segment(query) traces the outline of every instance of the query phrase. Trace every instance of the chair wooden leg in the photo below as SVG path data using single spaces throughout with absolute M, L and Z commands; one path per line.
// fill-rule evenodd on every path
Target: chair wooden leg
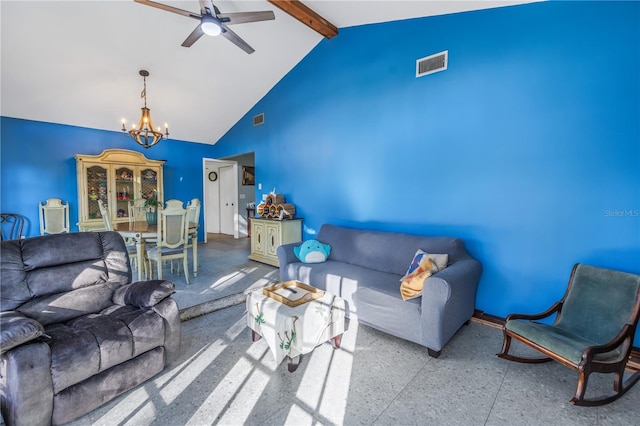
M 637 371 L 625 381 L 621 383 L 616 383 L 621 380 L 622 376 L 618 377 L 619 372 L 613 373 L 617 376 L 614 379 L 614 387 L 615 392 L 611 395 L 592 399 L 584 399 L 584 392 L 586 389 L 586 377 L 585 379 L 583 389 L 580 388 L 580 380 L 579 378 L 578 388 L 574 397 L 570 402 L 575 405 L 580 406 L 598 406 L 610 403 L 621 397 L 623 395 L 640 380 L 640 371 Z M 616 386 L 619 390 L 615 390 Z
M 188 286 L 190 284 L 188 264 L 188 261 L 187 256 L 184 256 L 183 259 L 183 263 L 184 275 Z
M 509 359 L 506 357 L 510 355 L 508 353 L 509 351 L 511 342 L 511 338 L 508 334 L 504 333 L 502 350 L 501 351 L 497 356 L 502 358 Z
M 575 396 L 572 398 L 571 403 L 579 405 L 578 401 L 583 401 L 587 386 L 590 372 L 585 372 L 584 369 L 578 369 L 578 381 Z

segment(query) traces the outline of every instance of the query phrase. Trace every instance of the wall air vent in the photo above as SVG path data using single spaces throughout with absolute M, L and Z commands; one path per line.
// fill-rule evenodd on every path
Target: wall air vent
M 253 126 L 257 126 L 263 124 L 264 122 L 264 112 L 253 117 Z
M 420 77 L 437 72 L 446 70 L 448 65 L 448 50 L 442 52 L 419 59 L 416 62 L 416 77 Z

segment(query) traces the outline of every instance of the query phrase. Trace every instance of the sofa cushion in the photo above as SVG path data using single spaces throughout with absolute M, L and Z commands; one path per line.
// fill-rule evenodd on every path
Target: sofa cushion
M 353 295 L 353 302 L 357 310 L 357 317 L 358 321 L 384 332 L 417 343 L 421 343 L 424 324 L 421 318 L 421 297 L 403 301 L 397 286 L 397 276 L 389 277 L 395 283 L 391 287 L 388 281 L 382 279 L 369 281 L 369 285 L 360 287 Z
M 90 313 L 99 312 L 112 304 L 111 300 L 114 290 L 115 285 L 111 283 L 104 283 L 99 285 L 95 285 L 66 292 L 57 293 L 43 297 L 37 298 L 20 306 L 18 310 L 27 316 L 35 319 L 45 326 L 50 324 L 63 323 L 76 317 Z
M 7 311 L 5 312 L 0 312 L 0 353 L 4 353 L 8 350 L 38 337 L 44 332 L 43 326 L 38 322 L 19 313 L 14 311 Z
M 456 238 L 446 237 L 430 237 L 392 232 L 372 231 L 339 227 L 334 225 L 323 224 L 316 239 L 332 247 L 330 259 L 398 275 L 398 279 L 405 274 L 407 267 L 407 262 L 412 259 L 417 250 L 421 249 L 429 253 L 445 253 L 449 255 L 449 262 L 452 263 L 465 253 L 462 241 Z
M 125 324 L 130 332 L 133 346 L 133 357 L 156 347 L 164 345 L 165 341 L 165 328 L 163 318 L 154 311 L 150 309 L 140 309 L 133 306 L 114 305 L 101 313 L 108 316 Z
M 47 340 L 51 353 L 51 371 L 54 393 L 57 393 L 94 375 L 100 371 L 100 349 L 95 337 L 90 331 L 70 327 L 64 324 L 55 324 L 46 328 L 45 333 L 51 338 Z
M 55 324 L 47 327 L 45 333 L 51 337 L 47 342 L 51 348 L 52 372 L 55 393 L 81 382 L 98 373 L 164 344 L 165 338 L 165 328 L 163 318 L 151 309 L 143 309 L 126 305 L 113 305 L 99 313 L 82 316 L 66 324 Z
M 19 310 L 45 325 L 59 322 L 91 312 L 97 312 L 92 308 L 99 306 L 98 310 L 110 303 L 114 288 L 131 282 L 131 270 L 125 246 L 121 236 L 115 232 L 88 232 L 52 235 L 2 242 L 2 253 L 0 257 L 2 273 L 2 291 L 0 295 L 0 310 Z M 62 301 L 66 305 L 58 307 L 58 299 L 61 293 L 72 292 L 100 285 L 104 287 L 76 293 L 83 300 L 79 309 L 71 308 L 68 300 Z M 26 313 L 50 308 L 56 312 L 45 313 L 46 321 Z M 23 307 L 24 303 L 31 306 Z
M 347 306 L 347 317 L 357 317 L 359 312 L 354 305 L 354 294 L 364 287 L 374 287 L 377 291 L 382 292 L 402 302 L 398 290 L 398 282 L 399 276 L 359 266 L 333 260 L 329 260 L 323 263 L 312 264 L 296 263 L 288 265 L 286 272 L 289 279 L 296 280 L 309 284 L 345 299 Z

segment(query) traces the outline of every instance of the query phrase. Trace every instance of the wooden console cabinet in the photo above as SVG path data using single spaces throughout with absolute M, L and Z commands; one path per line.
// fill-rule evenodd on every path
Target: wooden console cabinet
M 101 200 L 108 206 L 112 223 L 125 222 L 129 220 L 128 204 L 133 199 L 156 197 L 161 204 L 163 200 L 163 168 L 164 160 L 149 160 L 142 153 L 121 149 L 108 149 L 97 155 L 76 155 L 78 195 L 78 226 L 80 231 L 88 231 L 104 229 L 104 221 L 101 216 L 97 200 Z
M 271 219 L 251 218 L 251 251 L 249 259 L 279 267 L 277 255 L 277 248 L 281 245 L 291 243 L 300 242 L 302 237 L 302 219 L 276 220 Z

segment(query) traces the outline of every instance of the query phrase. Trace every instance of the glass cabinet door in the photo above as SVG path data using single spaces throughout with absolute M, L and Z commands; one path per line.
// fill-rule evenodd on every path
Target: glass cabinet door
M 154 198 L 158 198 L 158 171 L 150 168 L 140 169 L 141 195 L 144 199 Z
M 87 189 L 87 211 L 88 217 L 85 219 L 102 219 L 98 204 L 98 200 L 102 200 L 104 203 L 108 203 L 107 176 L 107 169 L 97 165 L 86 168 L 87 177 L 86 175 Z
M 110 210 L 115 219 L 128 217 L 128 205 L 130 200 L 134 199 L 135 190 L 134 185 L 134 172 L 132 168 L 125 167 L 115 168 L 115 185 L 114 189 L 116 202 L 116 207 Z

